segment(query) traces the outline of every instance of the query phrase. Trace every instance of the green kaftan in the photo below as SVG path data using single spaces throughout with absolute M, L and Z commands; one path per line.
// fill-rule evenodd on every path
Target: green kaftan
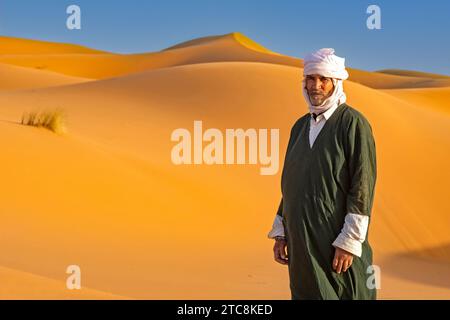
M 297 120 L 292 128 L 285 159 L 281 181 L 282 197 L 277 214 L 281 215 L 287 239 L 288 266 L 292 299 L 376 299 L 376 289 L 370 289 L 366 284 L 368 277 L 373 276 L 367 269 L 372 263 L 372 250 L 368 242 L 368 234 L 362 246 L 362 257 L 354 256 L 352 267 L 338 275 L 332 268 L 335 249 L 332 245 L 343 227 L 346 214 L 351 213 L 370 216 L 373 202 L 376 173 L 376 156 L 375 145 L 370 124 L 360 112 L 345 104 L 341 104 L 326 122 L 311 148 L 309 142 L 309 129 L 311 116 L 309 113 Z

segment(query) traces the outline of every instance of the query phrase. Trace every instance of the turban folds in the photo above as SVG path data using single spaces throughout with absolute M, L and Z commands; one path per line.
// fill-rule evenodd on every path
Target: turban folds
M 312 53 L 307 55 L 304 60 L 304 75 L 318 74 L 323 76 L 337 79 L 346 80 L 349 75 L 345 68 L 345 59 L 334 55 L 334 49 L 330 48 L 324 48 Z

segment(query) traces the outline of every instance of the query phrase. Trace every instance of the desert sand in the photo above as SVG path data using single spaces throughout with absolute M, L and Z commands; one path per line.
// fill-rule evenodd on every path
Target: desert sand
M 126 55 L 104 52 L 77 46 L 3 37 L 0 44 L 0 127 L 2 157 L 0 199 L 2 206 L 0 273 L 0 299 L 66 299 L 71 298 L 94 299 L 290 299 L 287 268 L 276 263 L 272 256 L 273 242 L 267 238 L 280 198 L 281 169 L 274 176 L 261 176 L 256 165 L 175 166 L 169 157 L 174 143 L 169 139 L 174 128 L 191 128 L 194 120 L 202 120 L 205 126 L 213 128 L 280 128 L 280 161 L 282 165 L 290 128 L 307 110 L 301 92 L 302 60 L 270 51 L 239 33 L 195 39 L 158 52 Z M 450 236 L 449 171 L 446 166 L 450 153 L 450 77 L 394 70 L 378 72 L 350 69 L 351 79 L 344 84 L 349 104 L 362 112 L 371 122 L 376 141 L 378 160 L 378 178 L 369 240 L 373 247 L 375 262 L 381 269 L 380 299 L 450 299 Z M 60 108 L 66 112 L 68 133 L 57 135 L 45 129 L 19 125 L 23 112 Z M 83 290 L 75 292 L 65 289 L 66 267 L 72 264 L 80 265 Z

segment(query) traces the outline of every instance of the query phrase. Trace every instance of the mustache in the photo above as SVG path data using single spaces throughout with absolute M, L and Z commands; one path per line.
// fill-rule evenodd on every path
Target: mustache
M 324 93 L 320 91 L 311 91 L 310 94 L 313 95 L 324 95 Z

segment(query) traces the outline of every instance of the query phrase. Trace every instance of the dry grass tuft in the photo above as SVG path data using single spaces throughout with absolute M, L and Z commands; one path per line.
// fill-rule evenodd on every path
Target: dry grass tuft
M 37 127 L 41 127 L 49 130 L 57 134 L 64 134 L 66 131 L 65 120 L 65 113 L 61 110 L 55 110 L 53 111 L 49 111 L 35 112 L 35 111 L 23 114 L 21 122 L 22 125 L 25 125 Z

